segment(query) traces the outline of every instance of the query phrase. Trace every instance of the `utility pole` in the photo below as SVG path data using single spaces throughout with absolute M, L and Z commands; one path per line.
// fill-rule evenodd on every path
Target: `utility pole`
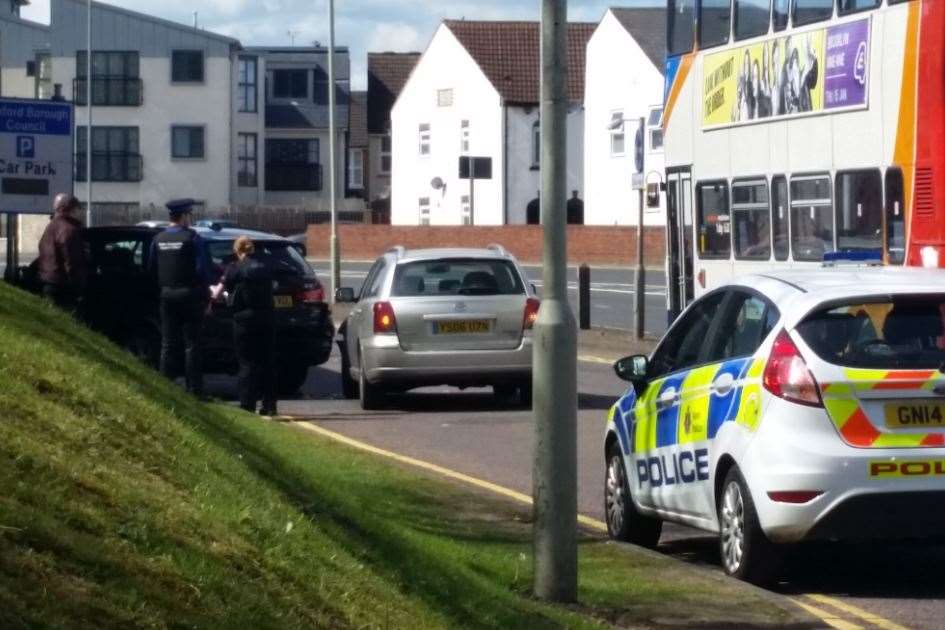
M 92 181 L 93 143 L 93 108 L 92 95 L 93 75 L 92 77 L 93 65 L 92 58 L 93 54 L 92 35 L 92 0 L 88 0 L 87 7 L 87 30 L 86 105 L 87 109 L 86 142 L 86 182 L 87 188 L 86 211 L 86 227 L 92 227 L 93 221 L 93 203 L 92 198 L 93 185 Z
M 328 64 L 329 82 L 329 159 L 330 181 L 329 187 L 331 224 L 330 250 L 331 260 L 331 299 L 334 304 L 336 290 L 341 287 L 340 278 L 340 255 L 337 220 L 337 194 L 336 190 L 337 178 L 336 90 L 335 67 L 335 23 L 334 0 L 329 0 L 329 60 Z
M 541 204 L 544 235 L 543 262 L 544 295 L 535 329 L 533 392 L 535 423 L 535 445 L 533 479 L 534 516 L 534 593 L 540 599 L 561 602 L 575 602 L 577 594 L 577 492 L 576 488 L 577 348 L 576 323 L 568 302 L 567 287 L 566 201 L 567 47 L 567 0 L 542 0 L 541 33 Z

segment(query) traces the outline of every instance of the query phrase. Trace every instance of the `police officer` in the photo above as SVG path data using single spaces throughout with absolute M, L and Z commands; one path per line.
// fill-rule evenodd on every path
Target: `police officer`
M 171 226 L 156 236 L 152 244 L 150 263 L 156 273 L 160 290 L 160 308 L 162 327 L 162 341 L 160 367 L 162 374 L 171 379 L 178 375 L 183 361 L 187 391 L 199 397 L 204 396 L 201 360 L 201 332 L 210 297 L 210 286 L 215 280 L 207 250 L 200 236 L 190 228 L 191 211 L 195 202 L 191 199 L 180 199 L 167 203 Z
M 256 253 L 254 244 L 247 236 L 241 236 L 235 241 L 233 249 L 238 260 L 226 270 L 222 283 L 229 296 L 228 302 L 233 312 L 234 334 L 234 343 L 239 365 L 238 381 L 240 405 L 245 410 L 255 414 L 257 401 L 261 399 L 260 416 L 276 416 L 275 359 L 275 332 L 273 287 L 274 277 L 271 265 L 267 263 L 264 257 Z

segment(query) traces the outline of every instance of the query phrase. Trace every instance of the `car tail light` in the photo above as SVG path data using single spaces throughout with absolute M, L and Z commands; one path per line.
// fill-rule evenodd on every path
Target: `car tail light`
M 528 298 L 525 305 L 523 326 L 525 330 L 532 330 L 538 318 L 540 306 L 540 301 L 535 298 Z
M 301 303 L 306 304 L 310 304 L 325 303 L 325 291 L 320 285 L 313 288 L 307 288 L 300 293 L 296 295 L 296 300 Z
M 786 330 L 782 330 L 775 341 L 763 375 L 764 388 L 777 397 L 799 404 L 816 407 L 823 407 L 818 385 L 798 349 Z
M 396 319 L 392 305 L 388 302 L 379 302 L 374 305 L 374 334 L 385 334 L 396 333 Z
M 823 491 L 775 491 L 767 493 L 769 498 L 774 502 L 794 504 L 803 504 L 808 503 L 823 494 Z

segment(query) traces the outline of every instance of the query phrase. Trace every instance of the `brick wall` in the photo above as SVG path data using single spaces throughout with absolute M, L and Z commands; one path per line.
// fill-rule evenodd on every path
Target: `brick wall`
M 455 227 L 425 226 L 353 225 L 338 225 L 343 260 L 372 260 L 395 245 L 403 245 L 409 249 L 439 247 L 483 247 L 495 243 L 503 245 L 523 263 L 540 263 L 542 256 L 542 231 L 540 226 L 459 226 Z M 636 264 L 636 227 L 568 226 L 569 264 L 585 263 L 601 265 L 632 266 Z M 665 255 L 665 237 L 663 228 L 648 228 L 644 231 L 646 263 L 650 267 L 663 267 Z M 309 225 L 307 235 L 309 256 L 318 259 L 329 259 L 330 229 L 328 225 Z

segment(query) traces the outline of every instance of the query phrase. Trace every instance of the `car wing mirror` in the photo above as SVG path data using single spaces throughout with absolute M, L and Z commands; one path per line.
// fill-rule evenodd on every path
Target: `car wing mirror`
M 617 376 L 622 380 L 632 383 L 635 387 L 639 388 L 646 385 L 649 362 L 648 358 L 644 355 L 635 355 L 618 360 L 614 365 L 614 369 Z
M 341 287 L 335 290 L 335 302 L 342 304 L 351 304 L 356 302 L 357 300 L 354 289 L 349 287 Z

